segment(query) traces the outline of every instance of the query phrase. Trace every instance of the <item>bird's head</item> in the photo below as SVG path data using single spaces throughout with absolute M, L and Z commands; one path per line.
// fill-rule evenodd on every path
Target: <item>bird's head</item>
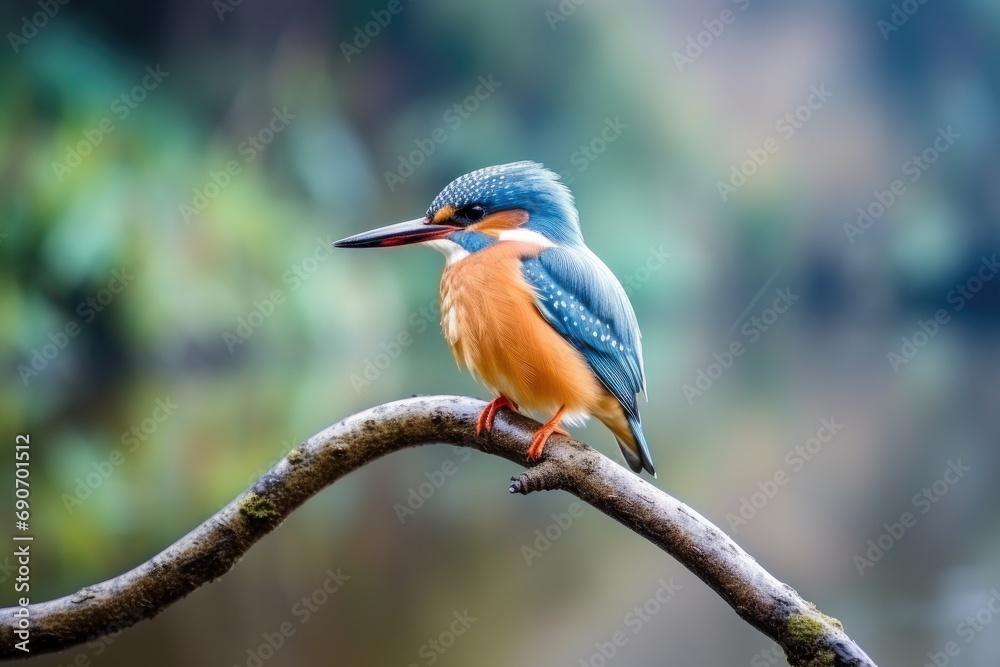
M 449 260 L 459 259 L 501 241 L 510 240 L 531 242 L 545 247 L 582 245 L 583 241 L 572 196 L 555 173 L 535 162 L 521 161 L 477 170 L 455 179 L 436 196 L 422 218 L 376 229 L 343 239 L 333 244 L 337 247 L 383 247 L 423 243 L 441 250 Z

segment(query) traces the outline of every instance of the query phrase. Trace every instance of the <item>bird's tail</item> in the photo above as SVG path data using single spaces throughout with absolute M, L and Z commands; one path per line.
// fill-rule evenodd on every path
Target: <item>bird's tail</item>
M 616 440 L 627 464 L 633 472 L 639 473 L 644 469 L 655 478 L 656 474 L 651 459 L 650 452 L 644 437 L 639 416 L 625 413 L 628 426 L 628 434 L 631 438 L 621 436 L 626 434 L 616 434 Z

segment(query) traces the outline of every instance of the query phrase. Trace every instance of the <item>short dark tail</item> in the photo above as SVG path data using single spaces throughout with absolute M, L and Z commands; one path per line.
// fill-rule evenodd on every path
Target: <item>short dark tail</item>
M 651 460 L 651 456 L 643 433 L 639 415 L 626 415 L 629 427 L 634 443 L 626 443 L 620 437 L 616 439 L 626 462 L 632 471 L 638 473 L 645 470 L 655 478 L 656 474 Z

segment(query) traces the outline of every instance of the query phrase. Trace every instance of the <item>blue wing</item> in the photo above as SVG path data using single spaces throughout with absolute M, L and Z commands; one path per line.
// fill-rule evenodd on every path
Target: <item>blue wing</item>
M 620 283 L 603 262 L 587 248 L 552 247 L 545 250 L 537 257 L 523 260 L 522 273 L 535 290 L 537 306 L 550 325 L 581 353 L 602 383 L 624 407 L 629 417 L 638 421 L 637 394 L 646 390 L 641 354 L 640 332 L 633 309 Z
M 552 327 L 580 352 L 601 382 L 622 405 L 634 442 L 625 442 L 616 435 L 620 449 L 629 467 L 637 473 L 644 469 L 655 477 L 655 472 L 641 426 L 635 395 L 646 390 L 642 361 L 640 334 L 635 314 L 622 286 L 603 262 L 585 247 L 554 247 L 544 250 L 538 257 L 523 259 L 522 273 L 535 290 L 537 307 Z

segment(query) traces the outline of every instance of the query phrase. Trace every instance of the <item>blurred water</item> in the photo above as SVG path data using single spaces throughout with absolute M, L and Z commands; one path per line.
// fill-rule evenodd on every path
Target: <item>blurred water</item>
M 953 665 L 987 665 L 1000 647 L 1000 626 L 984 621 L 997 581 L 998 355 L 998 103 L 1000 11 L 994 3 L 527 2 L 213 3 L 10 3 L 0 10 L 9 48 L 0 65 L 0 274 L 0 351 L 6 375 L 0 398 L 0 432 L 31 434 L 37 599 L 62 595 L 140 563 L 209 516 L 294 444 L 352 411 L 418 393 L 487 394 L 454 364 L 438 331 L 436 301 L 441 258 L 431 251 L 329 252 L 329 241 L 379 224 L 414 218 L 453 177 L 488 164 L 535 158 L 562 174 L 575 193 L 587 242 L 627 284 L 642 327 L 650 400 L 641 408 L 662 485 L 727 530 L 766 567 L 843 623 L 878 664 L 924 664 L 943 651 Z M 672 560 L 587 506 L 544 552 L 537 537 L 571 509 L 564 493 L 509 498 L 507 462 L 433 446 L 380 460 L 315 498 L 223 579 L 120 637 L 37 662 L 57 664 L 221 664 L 598 664 L 601 646 L 621 630 L 627 638 L 608 664 L 774 665 L 770 644 Z M 450 465 L 455 471 L 413 514 L 399 512 L 424 482 Z M 637 614 L 664 583 L 680 587 L 647 621 Z M 598 424 L 574 434 L 617 457 L 611 437 Z

